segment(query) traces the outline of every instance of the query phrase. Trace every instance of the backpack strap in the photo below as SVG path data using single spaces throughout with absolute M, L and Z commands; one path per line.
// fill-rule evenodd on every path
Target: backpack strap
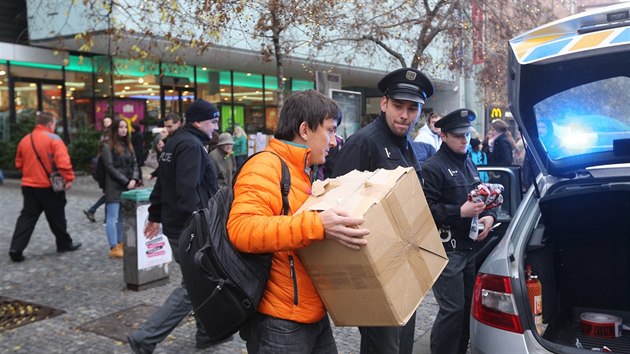
M 248 157 L 244 163 L 239 168 L 235 174 L 233 181 L 232 188 L 234 185 L 242 168 L 251 158 L 260 153 L 267 152 L 271 153 L 277 156 L 280 160 L 282 169 L 281 174 L 280 189 L 282 194 L 283 208 L 282 206 L 283 215 L 288 215 L 290 210 L 290 206 L 289 202 L 288 197 L 291 185 L 291 176 L 288 167 L 282 158 L 277 154 L 275 152 L 263 150 L 256 153 Z
M 33 150 L 38 160 L 45 172 L 48 177 L 50 174 L 47 170 L 35 147 L 33 138 L 33 134 L 31 132 L 30 137 L 30 138 Z

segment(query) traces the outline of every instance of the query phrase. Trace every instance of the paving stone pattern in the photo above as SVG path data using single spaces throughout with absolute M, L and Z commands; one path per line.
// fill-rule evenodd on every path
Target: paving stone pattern
M 18 179 L 7 179 L 0 189 L 0 296 L 37 303 L 65 311 L 62 315 L 0 332 L 0 353 L 132 353 L 127 343 L 84 329 L 96 321 L 112 314 L 143 305 L 159 307 L 181 280 L 181 275 L 178 266 L 173 263 L 169 282 L 165 285 L 138 292 L 127 290 L 123 278 L 122 260 L 109 258 L 107 242 L 103 224 L 104 206 L 97 211 L 97 223 L 90 223 L 83 213 L 101 194 L 91 176 L 79 176 L 67 196 L 66 214 L 69 232 L 75 241 L 83 242 L 83 247 L 79 251 L 57 254 L 54 239 L 42 214 L 25 253 L 26 261 L 12 264 L 8 256 L 9 243 L 22 205 L 22 197 Z M 204 350 L 195 350 L 195 325 L 193 319 L 187 319 L 180 324 L 162 344 L 158 345 L 155 353 L 247 353 L 245 343 L 236 334 L 232 341 Z M 414 354 L 428 353 L 428 333 L 435 317 L 438 306 L 430 293 L 418 310 L 415 338 Z M 358 330 L 353 327 L 333 327 L 339 353 L 358 353 L 360 338 Z M 130 321 L 137 325 L 139 321 Z

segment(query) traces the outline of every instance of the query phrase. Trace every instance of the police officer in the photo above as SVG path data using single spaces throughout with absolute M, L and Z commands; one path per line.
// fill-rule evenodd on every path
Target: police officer
M 423 163 L 424 193 L 437 226 L 440 231 L 442 239 L 449 261 L 446 267 L 433 286 L 433 292 L 439 306 L 439 311 L 433 326 L 431 336 L 431 352 L 435 354 L 450 353 L 466 353 L 469 337 L 469 317 L 474 281 L 475 262 L 473 248 L 474 238 L 480 241 L 486 237 L 496 217 L 494 211 L 484 211 L 486 203 L 468 201 L 468 195 L 480 182 L 479 174 L 467 151 L 470 133 L 473 129 L 471 123 L 475 118 L 475 113 L 467 109 L 460 109 L 450 113 L 436 123 L 436 127 L 441 128 L 441 137 L 443 142 L 437 153 Z M 483 225 L 483 231 L 477 231 L 477 225 Z
M 371 123 L 351 135 L 338 153 L 332 176 L 340 176 L 355 169 L 361 171 L 373 171 L 380 168 L 389 169 L 394 169 L 399 166 L 413 167 L 420 176 L 420 167 L 411 144 L 408 138 L 409 131 L 414 128 L 425 100 L 433 94 L 433 87 L 429 79 L 419 70 L 411 68 L 402 68 L 389 73 L 379 81 L 378 87 L 383 93 L 380 103 L 381 115 Z M 413 344 L 415 325 L 415 313 L 404 327 L 358 327 L 361 334 L 361 354 L 372 353 L 385 354 L 392 353 L 411 353 L 413 349 Z

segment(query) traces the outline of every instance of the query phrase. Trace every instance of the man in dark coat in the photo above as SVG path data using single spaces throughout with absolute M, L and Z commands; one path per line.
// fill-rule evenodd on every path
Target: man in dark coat
M 161 222 L 163 231 L 167 237 L 176 261 L 178 261 L 178 244 L 180 232 L 193 212 L 207 206 L 208 199 L 217 192 L 217 173 L 205 147 L 218 125 L 219 112 L 214 105 L 202 99 L 198 99 L 189 106 L 185 115 L 186 123 L 167 142 L 159 159 L 159 175 L 150 197 L 149 219 L 144 231 L 146 237 L 150 239 L 157 236 Z M 128 341 L 134 353 L 152 353 L 158 343 L 162 341 L 193 309 L 186 290 L 183 283 L 181 288 L 174 289 L 163 305 L 144 323 L 142 327 L 128 336 Z M 199 322 L 197 321 L 196 348 L 205 348 L 216 343 L 210 341 Z
M 332 177 L 336 177 L 347 173 L 355 169 L 362 171 L 373 171 L 380 168 L 389 169 L 394 169 L 400 166 L 414 168 L 420 178 L 420 167 L 408 136 L 409 131 L 414 128 L 425 100 L 433 94 L 433 87 L 430 81 L 422 72 L 412 68 L 402 68 L 389 73 L 379 81 L 378 87 L 383 93 L 380 103 L 381 115 L 370 124 L 362 128 L 349 137 L 337 157 Z M 415 317 L 415 313 L 404 327 L 358 327 L 361 334 L 361 354 L 376 353 L 380 354 L 411 353 L 413 348 Z
M 423 172 L 424 181 L 423 190 L 433 217 L 439 230 L 449 262 L 433 286 L 433 292 L 439 306 L 439 311 L 433 326 L 431 336 L 431 350 L 432 354 L 451 353 L 466 353 L 469 339 L 469 318 L 474 281 L 475 262 L 473 248 L 475 240 L 480 241 L 487 236 L 496 217 L 494 211 L 485 211 L 484 201 L 475 202 L 467 200 L 469 193 L 481 182 L 478 171 L 468 153 L 468 139 L 472 128 L 471 121 L 475 119 L 475 113 L 467 109 L 460 109 L 450 113 L 436 123 L 436 127 L 440 128 L 443 142 L 437 153 L 423 163 Z

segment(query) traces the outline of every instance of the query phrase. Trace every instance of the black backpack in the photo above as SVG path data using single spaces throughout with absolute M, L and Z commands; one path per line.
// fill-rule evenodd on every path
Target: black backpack
M 204 328 L 211 340 L 220 340 L 237 332 L 255 313 L 266 287 L 271 263 L 272 254 L 251 254 L 238 252 L 228 237 L 226 226 L 233 199 L 233 188 L 223 188 L 209 200 L 208 207 L 195 211 L 180 234 L 179 247 L 180 265 L 188 294 L 193 307 L 193 312 Z M 289 211 L 288 195 L 291 183 L 289 170 L 284 161 L 279 157 L 282 167 L 282 178 L 280 185 L 283 201 L 283 214 L 287 215 Z M 241 169 L 239 169 L 234 178 L 235 182 Z
M 100 154 L 95 157 L 93 157 L 90 163 L 91 174 L 93 178 L 98 184 L 101 189 L 104 189 L 105 185 L 106 170 Z

